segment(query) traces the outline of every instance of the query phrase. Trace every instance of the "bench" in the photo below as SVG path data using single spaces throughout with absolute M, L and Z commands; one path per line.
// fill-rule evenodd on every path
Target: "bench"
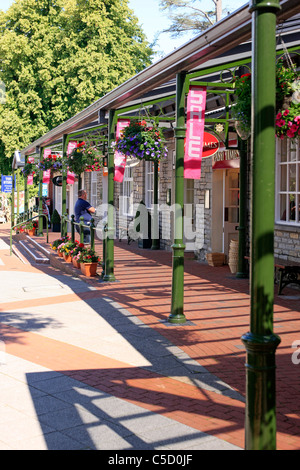
M 128 245 L 131 245 L 129 244 L 135 240 L 131 238 L 129 232 L 129 225 L 133 220 L 133 216 L 126 216 L 124 217 L 120 217 L 119 220 L 119 240 L 121 243 L 123 234 L 126 234 Z
M 300 286 L 300 263 L 279 258 L 274 258 L 275 282 L 277 281 L 276 271 L 278 270 L 279 275 L 278 286 L 278 295 L 282 295 L 282 291 L 288 284 L 296 284 Z M 250 256 L 246 256 L 243 258 L 250 260 Z

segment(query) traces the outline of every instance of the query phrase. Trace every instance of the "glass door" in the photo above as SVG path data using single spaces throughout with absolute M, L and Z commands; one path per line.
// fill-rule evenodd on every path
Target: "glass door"
M 239 169 L 226 170 L 225 183 L 225 194 L 224 217 L 224 251 L 227 257 L 229 252 L 229 248 L 231 240 L 238 240 L 238 231 L 237 229 L 239 225 Z

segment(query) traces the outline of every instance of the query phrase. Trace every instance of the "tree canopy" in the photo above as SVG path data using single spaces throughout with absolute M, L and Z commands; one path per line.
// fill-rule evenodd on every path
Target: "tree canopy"
M 4 82 L 6 91 L 5 99 L 0 101 L 0 158 L 1 170 L 14 150 L 23 148 L 31 142 L 74 115 L 137 73 L 150 64 L 153 52 L 144 35 L 133 12 L 128 6 L 128 0 L 16 0 L 6 13 L 0 10 L 0 83 Z
M 171 22 L 171 24 L 169 28 L 163 31 L 171 33 L 172 37 L 176 37 L 188 32 L 192 32 L 196 34 L 206 29 L 221 19 L 222 13 L 222 0 L 211 0 L 211 10 L 205 10 L 201 8 L 202 0 L 160 0 L 160 7 L 162 11 L 167 11 Z

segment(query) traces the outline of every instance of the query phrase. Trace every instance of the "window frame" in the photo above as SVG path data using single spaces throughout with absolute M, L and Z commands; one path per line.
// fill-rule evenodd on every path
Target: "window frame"
M 300 227 L 300 211 L 294 211 L 295 218 L 294 220 L 292 211 L 294 207 L 300 207 L 300 144 L 299 139 L 292 139 L 286 138 L 282 140 L 278 138 L 276 140 L 276 191 L 275 214 L 275 223 L 278 224 L 295 227 Z M 294 180 L 294 188 L 291 187 Z M 294 202 L 293 206 L 290 205 Z
M 126 165 L 125 168 L 124 174 L 121 191 L 121 198 L 120 211 L 121 215 L 129 216 L 133 216 L 133 169 L 130 165 Z

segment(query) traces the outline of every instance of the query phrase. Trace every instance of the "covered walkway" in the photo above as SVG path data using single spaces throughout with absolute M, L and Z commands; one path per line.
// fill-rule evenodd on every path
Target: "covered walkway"
M 43 365 L 119 398 L 240 447 L 244 449 L 245 365 L 246 354 L 240 337 L 249 329 L 249 281 L 245 279 L 236 279 L 227 266 L 215 268 L 202 264 L 187 257 L 185 261 L 185 294 L 184 299 L 187 324 L 175 325 L 166 321 L 170 312 L 172 273 L 172 256 L 171 252 L 140 249 L 135 242 L 129 246 L 125 241 L 115 243 L 115 268 L 116 282 L 106 283 L 98 279 L 85 280 L 91 291 L 37 300 L 29 304 L 34 307 L 45 304 L 58 305 L 66 309 L 75 299 L 87 303 L 95 298 L 95 305 L 106 299 L 109 306 L 100 313 L 146 361 L 136 368 L 134 358 L 129 359 L 119 346 L 111 343 L 109 350 L 106 336 L 97 338 L 102 354 L 94 354 L 88 343 L 80 350 L 67 342 L 44 339 L 34 333 L 26 332 L 27 338 L 23 345 L 9 344 L 7 351 L 35 362 L 37 354 Z M 300 343 L 299 290 L 286 289 L 281 297 L 277 296 L 275 286 L 274 331 L 282 337 L 277 352 L 277 450 L 300 450 L 299 364 L 292 362 L 292 355 L 298 350 L 292 347 L 294 340 Z M 51 267 L 34 267 L 54 275 L 65 273 L 81 277 L 77 270 L 54 255 L 59 269 Z M 0 305 L 2 312 L 20 307 L 19 303 L 11 301 Z M 155 341 L 144 333 L 146 327 L 161 338 Z M 1 324 L 2 334 L 10 336 L 10 326 Z M 95 248 L 101 253 L 102 243 L 97 239 Z M 132 331 L 132 322 L 139 325 L 139 331 Z M 54 233 L 50 233 L 50 242 L 59 236 Z M 112 305 L 118 305 L 118 313 L 111 311 Z M 8 239 L 9 232 L 2 231 L 2 237 Z M 48 247 L 45 239 L 38 238 L 39 242 Z M 85 334 L 83 330 L 82 335 L 83 345 Z

